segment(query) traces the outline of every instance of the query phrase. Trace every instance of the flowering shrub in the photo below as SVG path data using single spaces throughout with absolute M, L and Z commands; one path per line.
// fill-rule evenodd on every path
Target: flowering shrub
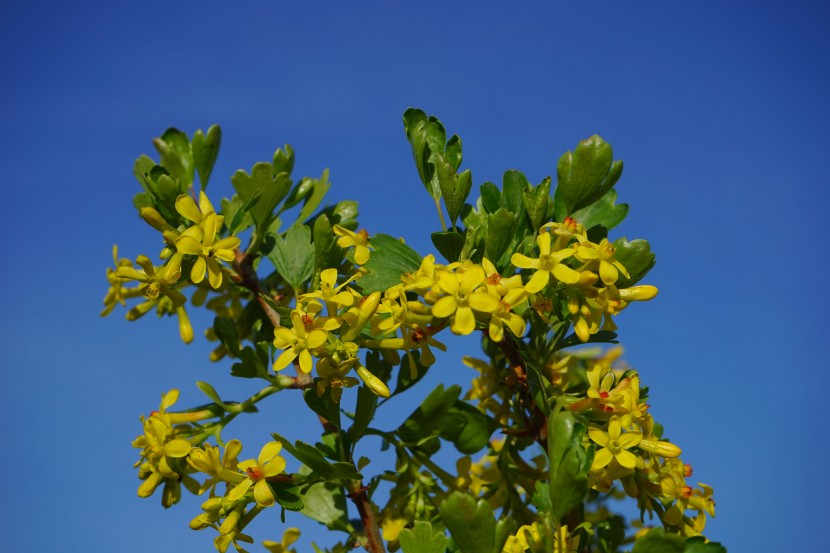
M 196 383 L 210 403 L 177 411 L 178 390 L 164 392 L 159 409 L 142 418 L 143 434 L 136 439 L 140 498 L 159 491 L 165 508 L 179 502 L 183 488 L 206 499 L 190 528 L 216 532 L 215 547 L 220 553 L 253 542 L 245 527 L 264 511 L 296 510 L 343 536 L 331 553 L 362 547 L 371 552 L 438 553 L 677 551 L 715 553 L 726 550 L 701 536 L 708 518 L 715 515 L 712 487 L 691 485 L 692 468 L 681 460 L 681 448 L 663 438 L 663 427 L 653 419 L 639 374 L 621 362 L 621 349 L 576 346 L 616 342 L 614 317 L 633 302 L 652 300 L 658 289 L 642 282 L 656 260 L 646 240 L 609 239 L 609 233 L 628 213 L 613 187 L 623 172 L 609 145 L 594 135 L 560 158 L 554 192 L 549 178 L 534 186 L 518 171 L 506 171 L 502 186 L 484 182 L 478 200 L 467 202 L 473 184 L 469 169 L 460 172 L 463 145 L 457 134 L 448 139 L 440 121 L 412 108 L 403 117 L 419 176 L 436 206 L 442 229 L 431 236 L 437 254 L 421 255 L 395 237 L 359 229 L 355 201 L 323 206 L 329 177 L 293 179 L 294 153 L 289 146 L 231 178 L 236 194 L 216 204 L 205 193 L 222 135 L 216 125 L 191 137 L 173 128 L 154 141 L 161 160 L 139 157 L 134 172 L 144 189 L 134 200 L 141 217 L 162 237 L 159 265 L 143 254 L 133 261 L 115 256 L 102 316 L 137 299 L 126 314 L 132 321 L 153 310 L 160 316 L 175 315 L 183 342 L 195 336 L 186 310 L 203 307 L 216 315 L 207 337 L 217 344 L 209 359 L 232 358 L 232 376 L 263 381 L 260 391 L 241 402 L 226 401 L 208 382 Z M 235 417 L 278 393 L 299 393 L 321 422 L 321 437 L 290 443 L 274 428 L 265 429 L 257 457 L 240 461 L 242 442 L 223 438 Z M 419 382 L 445 348 L 441 335 L 480 335 L 481 352 L 462 361 L 477 372 L 466 393 L 458 386 L 438 385 L 397 429 L 375 419 L 378 407 Z M 396 463 L 363 476 L 370 459 L 360 440 L 371 434 L 395 451 Z M 627 496 L 637 503 L 641 520 L 630 522 L 612 512 L 609 503 Z M 280 541 L 263 541 L 269 551 L 288 552 L 300 532 L 288 527 Z M 433 455 L 444 446 L 459 453 L 454 467 L 439 466 Z M 375 492 L 385 480 L 388 497 Z M 359 517 L 350 517 L 350 501 Z

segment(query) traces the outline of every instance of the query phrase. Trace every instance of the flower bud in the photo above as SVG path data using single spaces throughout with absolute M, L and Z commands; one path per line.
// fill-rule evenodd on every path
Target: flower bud
M 185 344 L 192 342 L 194 335 L 192 327 L 188 316 L 184 307 L 183 306 L 176 309 L 179 325 L 180 337 Z
M 662 441 L 646 439 L 645 438 L 640 441 L 639 446 L 642 449 L 651 453 L 667 458 L 675 458 L 680 456 L 682 452 L 680 448 L 674 444 L 666 441 Z
M 359 366 L 357 369 L 357 373 L 366 385 L 372 392 L 381 397 L 387 398 L 391 395 L 390 391 L 384 382 L 363 366 Z
M 633 301 L 647 301 L 653 299 L 658 294 L 658 290 L 655 286 L 647 285 L 639 285 L 619 290 L 620 298 L 624 301 L 630 302 Z
M 157 210 L 151 207 L 144 207 L 139 210 L 141 218 L 157 231 L 162 232 L 168 230 L 173 230 L 172 226 L 168 224 Z

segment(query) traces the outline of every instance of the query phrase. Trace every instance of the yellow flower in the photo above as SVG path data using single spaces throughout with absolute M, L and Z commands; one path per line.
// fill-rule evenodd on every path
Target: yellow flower
M 357 277 L 355 276 L 338 286 L 335 286 L 338 273 L 337 269 L 332 268 L 321 271 L 320 276 L 320 289 L 316 291 L 301 295 L 299 299 L 303 301 L 307 301 L 312 298 L 323 300 L 326 304 L 330 315 L 334 315 L 336 308 L 335 306 L 350 307 L 354 301 L 354 296 L 347 290 L 342 289 Z
M 494 342 L 501 342 L 504 336 L 503 329 L 505 325 L 509 328 L 516 337 L 520 337 L 524 334 L 526 327 L 526 323 L 524 319 L 512 311 L 514 307 L 524 301 L 527 295 L 527 291 L 523 288 L 513 288 L 507 292 L 501 300 L 499 300 L 497 308 L 491 315 L 488 331 L 490 339 Z
M 517 267 L 524 269 L 537 269 L 525 287 L 529 293 L 537 293 L 547 286 L 551 277 L 563 283 L 572 284 L 579 282 L 580 276 L 578 272 L 566 266 L 562 261 L 575 253 L 574 249 L 565 249 L 557 251 L 551 251 L 551 235 L 547 232 L 542 232 L 537 237 L 537 243 L 539 247 L 539 258 L 531 258 L 519 253 L 514 253 L 510 261 Z
M 275 503 L 275 498 L 273 492 L 266 479 L 277 475 L 284 471 L 286 464 L 285 460 L 278 455 L 282 448 L 281 442 L 272 441 L 263 446 L 257 460 L 251 459 L 239 463 L 238 468 L 247 474 L 247 478 L 235 486 L 228 494 L 228 499 L 232 501 L 239 500 L 253 485 L 254 489 L 254 498 L 260 507 L 269 507 Z
M 609 421 L 607 433 L 596 427 L 591 427 L 588 431 L 590 439 L 601 447 L 595 454 L 592 465 L 592 469 L 600 469 L 608 465 L 613 459 L 622 466 L 628 469 L 633 469 L 637 463 L 637 456 L 626 450 L 639 444 L 642 439 L 642 431 L 628 431 L 622 434 L 622 428 L 619 417 L 613 416 Z
M 318 328 L 313 328 L 313 322 L 309 319 L 311 330 L 307 332 L 306 319 L 295 309 L 291 314 L 292 328 L 279 327 L 274 330 L 275 338 L 273 342 L 276 348 L 284 350 L 273 364 L 273 370 L 278 371 L 284 369 L 295 359 L 299 357 L 299 365 L 301 370 L 306 373 L 310 373 L 312 368 L 312 358 L 309 350 L 318 348 L 326 342 L 328 337 L 328 331 Z
M 620 273 L 627 278 L 631 278 L 625 267 L 618 261 L 614 259 L 615 247 L 609 242 L 607 238 L 603 238 L 599 244 L 595 244 L 586 240 L 580 244 L 575 246 L 576 257 L 587 264 L 585 268 L 591 270 L 598 265 L 600 278 L 607 285 L 611 285 L 615 283 Z
M 110 286 L 105 297 L 103 302 L 105 306 L 104 310 L 99 314 L 106 317 L 113 309 L 117 303 L 126 306 L 126 299 L 132 298 L 142 295 L 142 287 L 124 288 L 125 279 L 117 275 L 118 270 L 122 268 L 132 268 L 132 263 L 129 259 L 123 258 L 119 259 L 117 246 L 115 244 L 112 251 L 115 269 L 107 268 L 106 275 Z
M 358 265 L 365 265 L 368 261 L 370 257 L 370 251 L 369 236 L 367 231 L 363 229 L 356 233 L 339 225 L 334 225 L 333 230 L 334 234 L 340 237 L 336 243 L 342 248 L 355 247 L 354 254 L 354 262 Z
M 485 275 L 482 267 L 475 265 L 464 271 L 461 275 L 447 271 L 442 273 L 438 282 L 441 289 L 447 294 L 436 301 L 432 309 L 433 315 L 438 318 L 446 318 L 451 317 L 451 329 L 454 334 L 467 335 L 475 331 L 475 317 L 473 310 L 485 313 L 492 313 L 498 309 L 498 300 L 484 291 L 476 291 L 484 282 Z
M 138 271 L 130 266 L 123 265 L 116 269 L 116 275 L 120 278 L 134 280 L 143 284 L 138 289 L 149 299 L 157 299 L 160 294 L 169 296 L 178 304 L 184 303 L 185 299 L 181 294 L 171 288 L 180 277 L 182 254 L 174 254 L 165 265 L 162 272 L 158 273 L 149 258 L 143 255 L 139 255 L 136 260 L 137 264 L 142 268 L 143 272 Z
M 188 228 L 174 239 L 174 243 L 178 253 L 199 256 L 191 269 L 191 281 L 197 284 L 201 282 L 207 272 L 210 285 L 214 288 L 220 288 L 223 279 L 222 270 L 216 259 L 230 262 L 235 259 L 234 249 L 240 246 L 241 240 L 237 237 L 231 236 L 215 241 L 223 222 L 223 217 L 216 214 L 204 191 L 200 191 L 199 207 L 188 194 L 181 194 L 176 200 L 176 210 L 183 216 L 196 224 Z

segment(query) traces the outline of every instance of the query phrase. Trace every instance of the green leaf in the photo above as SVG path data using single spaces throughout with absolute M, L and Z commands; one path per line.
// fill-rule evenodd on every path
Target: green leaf
M 431 234 L 432 241 L 439 253 L 450 263 L 458 261 L 463 248 L 465 239 L 463 235 L 455 231 L 444 231 L 442 232 L 435 232 Z
M 567 152 L 560 158 L 557 168 L 558 183 L 557 188 L 561 194 L 567 214 L 570 214 L 595 202 L 609 191 L 620 177 L 623 167 L 622 161 L 613 161 L 613 152 L 611 146 L 605 142 L 597 134 L 580 142 L 573 152 Z
M 340 429 L 340 406 L 332 400 L 330 394 L 326 393 L 318 396 L 316 386 L 313 386 L 303 391 L 303 398 L 310 409 L 328 422 Z
M 311 242 L 311 231 L 307 225 L 295 225 L 288 230 L 284 239 L 277 235 L 273 249 L 268 255 L 280 276 L 297 291 L 301 290 L 304 283 L 310 279 L 313 273 L 315 254 L 315 250 Z
M 251 207 L 249 212 L 256 225 L 259 232 L 266 228 L 274 216 L 274 209 L 286 195 L 291 185 L 291 180 L 287 173 L 274 174 L 272 164 L 264 162 L 258 162 L 253 167 L 250 175 L 243 170 L 238 170 L 231 178 L 232 184 L 242 200 L 248 203 L 255 195 L 260 194 L 260 199 Z
M 507 249 L 514 237 L 516 218 L 515 214 L 502 207 L 495 212 L 487 216 L 487 233 L 484 245 L 484 254 L 493 264 L 498 262 Z
M 194 134 L 191 145 L 191 149 L 194 163 L 198 173 L 202 191 L 206 188 L 214 165 L 217 158 L 221 142 L 221 128 L 217 125 L 213 125 L 208 128 L 207 134 L 203 134 L 201 129 L 197 130 Z
M 524 190 L 530 187 L 530 186 L 524 174 L 516 170 L 507 170 L 503 176 L 503 183 L 501 199 L 501 206 L 514 214 L 521 214 L 523 211 L 523 196 Z
M 621 274 L 615 284 L 620 289 L 629 287 L 641 281 L 656 263 L 655 255 L 651 252 L 649 243 L 645 240 L 641 239 L 636 239 L 630 242 L 624 237 L 613 242 L 615 249 L 614 258 L 621 263 L 628 271 L 630 278 L 625 278 Z
M 268 379 L 268 370 L 267 366 L 268 360 L 268 349 L 272 345 L 268 342 L 261 342 L 257 344 L 257 350 L 250 346 L 245 346 L 239 353 L 239 357 L 240 361 L 235 363 L 231 367 L 231 375 L 244 378 L 263 378 Z
M 441 152 L 435 152 L 430 156 L 429 161 L 434 167 L 434 174 L 438 181 L 447 211 L 450 218 L 450 222 L 454 225 L 469 194 L 472 184 L 472 180 L 471 173 L 469 169 L 457 174 L 451 164 Z
M 278 213 L 280 213 L 294 206 L 307 197 L 312 191 L 314 187 L 314 180 L 306 177 L 295 184 L 286 197 Z
M 435 532 L 432 527 L 431 523 L 423 521 L 416 521 L 412 529 L 406 529 L 402 530 L 399 536 L 400 545 L 403 553 L 445 553 L 449 541 L 443 532 Z
M 150 188 L 147 185 L 146 178 L 149 173 L 156 164 L 148 155 L 142 155 L 134 161 L 133 169 L 133 173 L 136 179 L 147 192 L 151 192 Z
M 363 435 L 373 418 L 377 407 L 378 400 L 378 396 L 365 386 L 359 386 L 357 393 L 357 399 L 354 417 L 354 421 L 348 432 L 352 440 L 352 443 L 356 443 Z
M 636 540 L 631 553 L 684 553 L 685 545 L 683 538 L 679 536 L 670 534 L 666 534 L 662 528 L 653 528 L 644 536 Z
M 447 436 L 461 453 L 473 454 L 478 452 L 488 444 L 492 433 L 500 426 L 496 421 L 477 408 L 461 400 L 456 400 L 447 413 L 453 414 L 457 413 L 465 417 L 465 423 L 461 430 L 456 437 Z
M 451 412 L 451 408 L 460 395 L 461 390 L 460 386 L 454 385 L 445 390 L 443 384 L 439 384 L 423 401 L 419 407 L 412 413 L 396 431 L 402 441 L 416 445 L 424 442 L 434 437 L 441 436 L 450 440 L 454 439 L 467 423 L 466 416 L 458 411 Z
M 311 216 L 321 203 L 325 195 L 329 190 L 331 185 L 328 181 L 329 175 L 329 170 L 325 169 L 320 179 L 313 180 L 312 188 L 310 193 L 305 198 L 304 204 L 296 220 L 298 222 L 304 222 L 311 217 Z
M 440 184 L 434 177 L 434 165 L 430 164 L 430 157 L 433 152 L 444 153 L 446 141 L 446 133 L 443 126 L 438 119 L 433 116 L 428 117 L 421 109 L 409 108 L 404 112 L 403 119 L 406 135 L 411 145 L 414 160 L 421 180 L 430 195 L 437 201 L 441 196 Z
M 293 148 L 288 144 L 284 144 L 284 150 L 278 148 L 275 152 L 272 159 L 272 164 L 275 174 L 286 173 L 290 175 L 293 169 L 295 158 Z
M 423 366 L 420 362 L 420 352 L 415 351 L 408 355 L 404 355 L 398 373 L 396 387 L 392 395 L 398 394 L 413 386 L 425 376 L 429 367 Z M 416 372 L 415 378 L 412 378 L 411 360 L 414 359 Z
M 615 227 L 625 219 L 629 208 L 628 204 L 623 204 L 615 205 L 617 194 L 616 190 L 612 188 L 603 196 L 598 200 L 590 205 L 571 214 L 574 219 L 589 229 L 595 226 L 600 225 L 608 229 Z
M 194 169 L 194 162 L 191 150 L 190 141 L 185 133 L 175 128 L 169 128 L 161 137 L 153 139 L 153 143 L 160 155 L 162 165 L 172 175 L 182 183 L 185 191 L 193 183 Z
M 236 194 L 231 201 L 222 200 L 223 213 L 234 212 L 229 227 L 229 233 L 232 234 L 238 231 L 244 230 L 254 223 L 252 217 L 250 217 L 249 212 L 257 203 L 261 197 L 261 193 L 257 191 L 249 200 L 243 204 L 241 198 Z
M 417 271 L 420 267 L 422 257 L 402 241 L 385 234 L 376 234 L 371 239 L 371 244 L 374 250 L 371 255 L 370 259 L 364 267 L 369 272 L 361 277 L 356 281 L 365 294 L 377 291 L 384 291 L 392 286 L 401 282 L 401 276 L 405 273 L 411 273 Z
M 269 482 L 269 484 L 273 490 L 277 503 L 285 509 L 292 511 L 302 511 L 304 508 L 304 503 L 298 492 L 298 487 L 290 483 Z
M 532 496 L 531 501 L 540 513 L 547 513 L 551 512 L 552 506 L 550 491 L 550 486 L 540 481 L 537 481 L 535 485 L 535 490 Z
M 471 495 L 456 491 L 443 501 L 439 507 L 441 518 L 459 549 L 462 553 L 494 553 L 495 547 L 495 535 L 496 523 L 491 509 L 486 500 L 482 499 L 477 502 Z
M 213 328 L 216 335 L 220 341 L 233 356 L 238 357 L 240 353 L 240 346 L 238 333 L 236 325 L 233 320 L 227 317 L 216 317 L 214 320 Z
M 201 381 L 197 381 L 196 386 L 209 398 L 215 403 L 224 409 L 228 411 L 228 406 L 221 399 L 216 391 L 211 384 Z
M 480 197 L 485 210 L 489 213 L 494 213 L 501 205 L 501 192 L 495 184 L 491 182 L 486 182 L 480 186 Z
M 531 224 L 531 228 L 535 233 L 545 221 L 546 214 L 548 210 L 548 204 L 550 200 L 550 178 L 546 178 L 537 186 L 523 190 L 523 197 L 525 209 Z
M 548 442 L 550 465 L 549 475 L 550 479 L 551 514 L 556 519 L 560 519 L 574 508 L 581 503 L 587 492 L 587 475 L 593 456 L 588 454 L 582 444 L 582 438 L 585 432 L 585 426 L 576 422 L 571 412 L 559 409 L 548 422 Z
M 706 542 L 706 539 L 702 536 L 695 536 L 686 540 L 684 553 L 727 553 L 727 549 L 717 542 Z
M 320 482 L 309 487 L 302 496 L 303 504 L 302 514 L 323 524 L 330 529 L 348 532 L 351 525 L 348 520 L 347 503 L 342 486 Z
M 317 275 L 321 270 L 330 266 L 328 262 L 330 256 L 335 242 L 332 227 L 327 216 L 323 214 L 314 220 L 312 233 L 314 250 L 314 254 L 313 275 Z M 319 283 L 315 282 L 314 287 Z

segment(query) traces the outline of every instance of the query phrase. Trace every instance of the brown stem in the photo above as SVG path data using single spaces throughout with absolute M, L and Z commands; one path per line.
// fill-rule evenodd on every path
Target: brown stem
M 367 491 L 367 487 L 362 486 L 362 482 L 357 482 L 356 486 L 348 496 L 356 506 L 360 515 L 363 525 L 367 541 L 365 547 L 368 552 L 373 553 L 386 553 L 380 534 L 379 528 L 375 514 L 375 508 L 368 496 Z

